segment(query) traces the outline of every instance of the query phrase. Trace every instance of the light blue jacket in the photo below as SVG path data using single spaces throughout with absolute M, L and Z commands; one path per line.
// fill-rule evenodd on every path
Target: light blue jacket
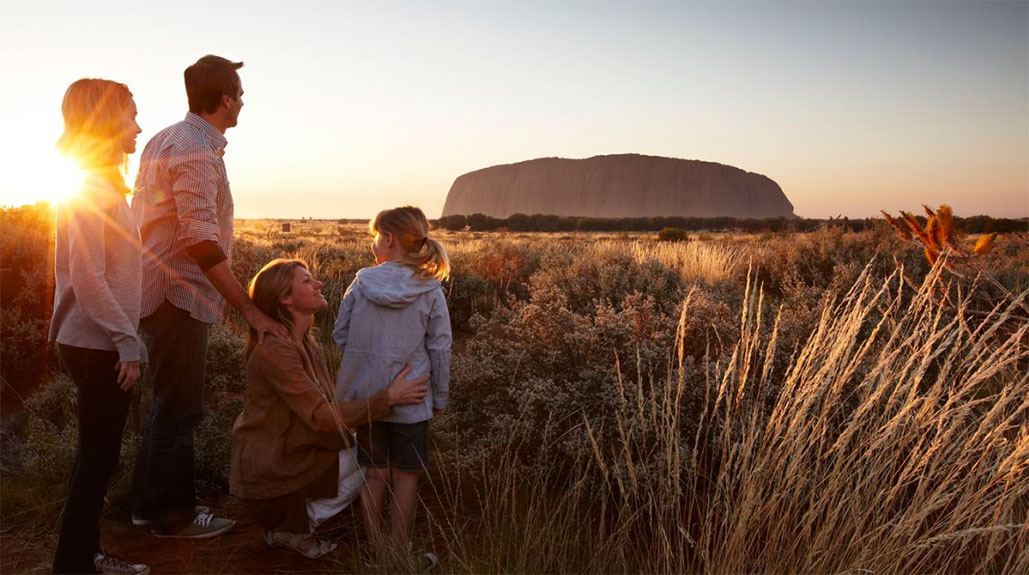
M 413 366 L 408 378 L 430 375 L 430 391 L 421 405 L 394 406 L 392 415 L 384 421 L 414 423 L 431 419 L 433 410 L 446 408 L 449 392 L 450 352 L 452 334 L 445 296 L 438 280 L 420 278 L 407 266 L 391 261 L 377 266 L 361 269 L 344 295 L 334 327 L 333 338 L 343 355 L 336 383 L 336 401 L 352 401 L 369 397 L 387 387 L 408 362 Z

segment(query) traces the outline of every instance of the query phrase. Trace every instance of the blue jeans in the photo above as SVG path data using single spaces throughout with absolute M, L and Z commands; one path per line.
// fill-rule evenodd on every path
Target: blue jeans
M 118 387 L 115 366 L 119 359 L 118 352 L 88 349 L 58 344 L 61 361 L 77 388 L 77 407 L 78 441 L 75 461 L 69 482 L 68 492 L 63 511 L 59 539 L 53 566 L 53 573 L 95 573 L 94 554 L 99 551 L 99 518 L 112 474 L 118 462 L 123 432 L 132 393 L 123 391 Z
M 204 384 L 209 324 L 193 319 L 189 314 L 166 301 L 154 313 L 140 320 L 140 333 L 148 349 L 149 363 L 147 368 L 153 375 L 153 403 L 136 459 L 132 489 L 133 514 L 150 519 L 154 532 L 165 534 L 181 530 L 193 521 L 196 502 L 194 479 L 194 432 L 202 417 Z

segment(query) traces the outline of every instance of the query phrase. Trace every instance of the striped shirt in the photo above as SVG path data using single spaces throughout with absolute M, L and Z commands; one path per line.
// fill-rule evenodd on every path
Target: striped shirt
M 211 284 L 195 261 L 186 253 L 186 249 L 205 240 L 215 241 L 228 258 L 233 237 L 233 202 L 222 156 L 227 142 L 223 134 L 202 118 L 187 112 L 186 118 L 156 134 L 147 144 L 142 155 L 131 207 L 144 247 L 142 274 L 142 317 L 150 315 L 165 301 L 189 313 L 193 318 L 206 323 L 219 323 L 224 316 L 225 300 Z

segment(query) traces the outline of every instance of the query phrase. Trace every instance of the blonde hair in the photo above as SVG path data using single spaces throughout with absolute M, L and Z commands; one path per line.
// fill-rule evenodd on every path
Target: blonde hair
M 120 170 L 127 167 L 127 155 L 121 145 L 121 134 L 123 127 L 123 113 L 132 101 L 132 94 L 125 84 L 103 79 L 80 79 L 71 84 L 66 91 L 62 103 L 62 113 L 64 121 L 64 130 L 56 145 L 61 152 L 75 158 L 83 168 L 99 173 L 124 193 L 129 193 Z
M 433 278 L 441 281 L 450 277 L 450 263 L 445 249 L 438 241 L 428 237 L 429 225 L 424 213 L 418 208 L 410 205 L 381 211 L 368 223 L 371 233 L 391 233 L 405 252 L 403 260 L 400 262 L 414 270 L 416 274 L 424 278 Z
M 292 331 L 294 324 L 293 317 L 288 308 L 281 301 L 291 294 L 294 274 L 297 267 L 308 269 L 307 265 L 303 260 L 278 258 L 271 261 L 261 268 L 248 284 L 248 295 L 257 308 L 270 317 L 284 325 Z M 244 357 L 248 359 L 258 342 L 258 333 L 251 327 L 249 331 Z M 316 346 L 310 324 L 305 334 L 306 343 Z M 312 315 L 311 321 L 312 325 L 314 319 Z

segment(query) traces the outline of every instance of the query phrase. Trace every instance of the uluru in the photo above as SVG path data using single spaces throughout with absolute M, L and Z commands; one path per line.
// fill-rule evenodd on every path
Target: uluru
M 727 165 L 711 162 L 634 154 L 596 156 L 584 159 L 543 158 L 485 168 L 461 175 L 454 182 L 447 197 L 441 216 L 481 214 L 505 219 L 516 213 L 605 218 L 649 217 L 656 216 L 761 218 L 794 217 L 793 206 L 777 183 L 768 177 Z

